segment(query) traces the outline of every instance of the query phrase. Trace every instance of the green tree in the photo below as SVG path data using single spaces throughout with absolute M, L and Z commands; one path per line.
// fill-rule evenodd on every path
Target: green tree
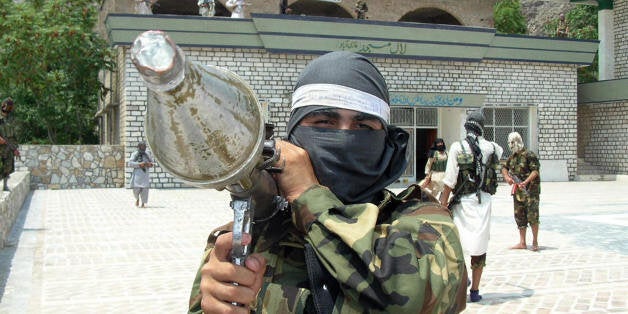
M 16 104 L 15 114 L 20 122 L 19 139 L 21 143 L 80 144 L 91 144 L 98 143 L 97 126 L 94 116 L 98 105 L 98 98 L 103 87 L 97 76 L 100 70 L 114 70 L 113 55 L 106 41 L 94 31 L 97 15 L 97 7 L 92 0 L 38 0 L 15 3 L 10 0 L 0 0 L 0 97 L 12 96 Z
M 498 33 L 511 34 L 527 34 L 527 22 L 521 11 L 521 6 L 519 0 L 500 0 L 495 5 L 493 9 L 494 23 L 495 28 Z
M 598 40 L 598 23 L 597 6 L 589 5 L 577 5 L 565 15 L 565 20 L 569 28 L 569 32 L 568 37 L 571 38 L 585 40 Z M 587 67 L 578 68 L 578 82 L 581 83 L 592 82 L 597 81 L 598 73 L 598 57 L 597 54 L 591 65 Z M 558 23 L 558 18 L 546 24 L 544 28 L 546 34 L 554 34 L 554 31 Z

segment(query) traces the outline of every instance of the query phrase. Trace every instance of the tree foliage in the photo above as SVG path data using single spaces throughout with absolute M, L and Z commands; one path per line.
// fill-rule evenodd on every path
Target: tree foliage
M 494 27 L 498 33 L 513 34 L 527 34 L 527 22 L 525 16 L 522 14 L 521 7 L 519 0 L 499 0 L 494 7 Z
M 15 110 L 16 118 L 20 122 L 19 143 L 82 144 L 99 143 L 94 115 L 98 105 L 98 98 L 103 86 L 98 79 L 98 72 L 104 69 L 113 70 L 112 53 L 106 41 L 94 32 L 97 15 L 97 8 L 92 0 L 38 0 L 15 3 L 10 0 L 0 0 L 0 97 L 12 96 L 16 104 Z
M 598 40 L 598 23 L 597 6 L 587 5 L 577 5 L 565 15 L 565 20 L 569 28 L 568 38 L 571 38 L 585 40 Z M 597 81 L 598 73 L 598 57 L 597 55 L 590 66 L 584 67 L 578 69 L 578 82 L 581 83 L 592 82 Z M 554 34 L 559 21 L 557 17 L 556 19 L 545 25 L 545 32 L 548 34 Z

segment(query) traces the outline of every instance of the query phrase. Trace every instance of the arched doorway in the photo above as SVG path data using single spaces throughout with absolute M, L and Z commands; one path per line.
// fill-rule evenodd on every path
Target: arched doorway
M 289 10 L 289 14 L 296 15 L 319 16 L 331 17 L 346 18 L 352 18 L 354 17 L 341 6 L 336 3 L 332 2 L 315 0 L 299 0 L 288 5 Z
M 462 25 L 460 21 L 452 15 L 445 11 L 437 8 L 421 8 L 407 13 L 400 18 L 399 21 L 406 22 L 428 23 L 433 24 Z
M 161 0 L 156 2 L 153 6 L 152 10 L 153 14 L 162 14 L 185 15 L 199 15 L 198 0 Z M 219 0 L 215 0 L 215 16 L 230 17 L 231 13 Z

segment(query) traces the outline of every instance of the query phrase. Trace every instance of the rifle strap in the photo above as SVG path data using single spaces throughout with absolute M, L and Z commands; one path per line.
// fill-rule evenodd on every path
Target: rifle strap
M 315 308 L 317 313 L 322 314 L 332 313 L 339 287 L 337 282 L 321 264 L 313 248 L 309 243 L 305 243 L 305 258 L 310 286 L 310 290 L 313 296 Z

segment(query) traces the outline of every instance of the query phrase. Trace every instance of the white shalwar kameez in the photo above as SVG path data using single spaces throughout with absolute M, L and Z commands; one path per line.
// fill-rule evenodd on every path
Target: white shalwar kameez
M 490 194 L 482 191 L 480 193 L 481 203 L 479 202 L 476 194 L 472 193 L 460 196 L 460 203 L 453 206 L 452 210 L 454 222 L 458 229 L 463 250 L 466 255 L 475 256 L 479 256 L 487 252 L 488 245 L 488 241 L 490 237 L 490 223 L 492 204 L 492 199 Z M 466 140 L 461 140 L 452 144 L 449 153 L 447 165 L 443 182 L 450 187 L 455 187 L 458 177 L 459 166 L 456 157 L 462 153 L 461 143 L 463 143 L 465 152 L 472 154 L 472 150 Z M 482 162 L 485 166 L 491 154 L 496 150 L 497 157 L 500 158 L 504 150 L 498 144 L 487 141 L 483 137 L 479 137 L 479 146 L 482 153 Z
M 141 200 L 142 205 L 148 203 L 148 197 L 150 186 L 150 167 L 142 168 L 140 167 L 140 163 L 145 162 L 153 162 L 152 158 L 146 152 L 142 158 L 138 158 L 139 151 L 135 151 L 131 156 L 128 165 L 133 168 L 130 182 L 130 186 L 133 190 L 134 195 L 136 200 Z

